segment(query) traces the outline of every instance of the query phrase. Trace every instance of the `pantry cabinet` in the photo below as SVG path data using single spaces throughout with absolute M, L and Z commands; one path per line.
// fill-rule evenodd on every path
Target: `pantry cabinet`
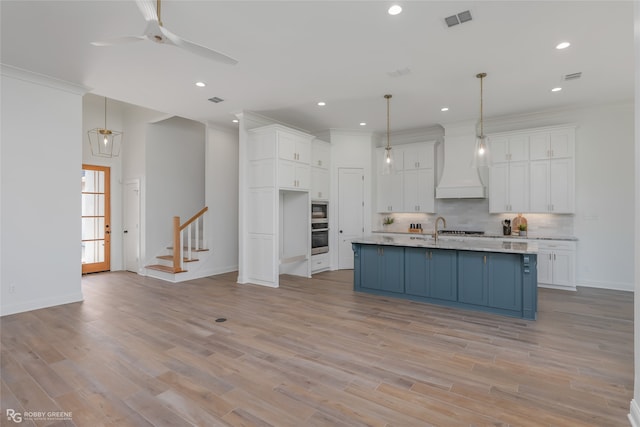
M 568 126 L 533 129 L 490 135 L 490 145 L 492 152 L 492 164 L 490 170 L 489 204 L 491 213 L 518 212 L 547 213 L 575 213 L 574 157 L 575 145 L 575 128 Z

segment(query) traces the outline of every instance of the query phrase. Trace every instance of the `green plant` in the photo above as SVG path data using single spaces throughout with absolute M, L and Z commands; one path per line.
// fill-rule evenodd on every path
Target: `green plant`
M 518 227 L 519 230 L 522 231 L 526 231 L 527 229 L 527 224 L 520 224 Z
M 394 218 L 392 217 L 385 217 L 383 220 L 383 224 L 385 225 L 389 225 L 394 223 Z

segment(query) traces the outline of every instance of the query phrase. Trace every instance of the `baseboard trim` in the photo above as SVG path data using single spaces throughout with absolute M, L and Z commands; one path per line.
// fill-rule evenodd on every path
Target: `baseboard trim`
M 628 418 L 632 427 L 640 427 L 640 407 L 636 401 L 637 400 L 633 399 L 630 404 L 630 413 L 628 414 Z
M 83 300 L 83 296 L 82 292 L 34 300 L 0 307 L 0 316 L 6 316 L 14 314 L 62 305 L 71 303 L 82 302 Z
M 615 290 L 626 291 L 634 292 L 635 286 L 633 283 L 615 282 L 607 282 L 595 281 L 583 280 L 575 284 L 578 285 L 576 286 Z

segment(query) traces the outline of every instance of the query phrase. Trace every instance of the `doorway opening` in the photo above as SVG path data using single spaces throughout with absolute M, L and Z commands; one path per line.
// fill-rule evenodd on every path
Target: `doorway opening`
M 110 171 L 110 167 L 88 165 L 82 164 L 82 182 L 81 186 L 82 196 L 82 239 L 81 243 L 82 249 L 81 259 L 82 265 L 82 274 L 110 271 Z

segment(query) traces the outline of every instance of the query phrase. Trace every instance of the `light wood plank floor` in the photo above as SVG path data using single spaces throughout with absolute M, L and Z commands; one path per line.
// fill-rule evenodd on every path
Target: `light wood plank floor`
M 11 425 L 4 414 L 8 407 L 18 411 L 72 411 L 72 422 L 35 421 L 35 425 L 117 426 L 521 426 L 626 426 L 633 385 L 633 294 L 628 292 L 582 289 L 575 293 L 540 289 L 538 321 L 526 321 L 352 292 L 352 271 L 318 273 L 312 280 L 283 276 L 280 289 L 235 284 L 236 272 L 176 285 L 120 271 L 83 277 L 84 302 L 3 317 L 1 321 L 2 425 Z

